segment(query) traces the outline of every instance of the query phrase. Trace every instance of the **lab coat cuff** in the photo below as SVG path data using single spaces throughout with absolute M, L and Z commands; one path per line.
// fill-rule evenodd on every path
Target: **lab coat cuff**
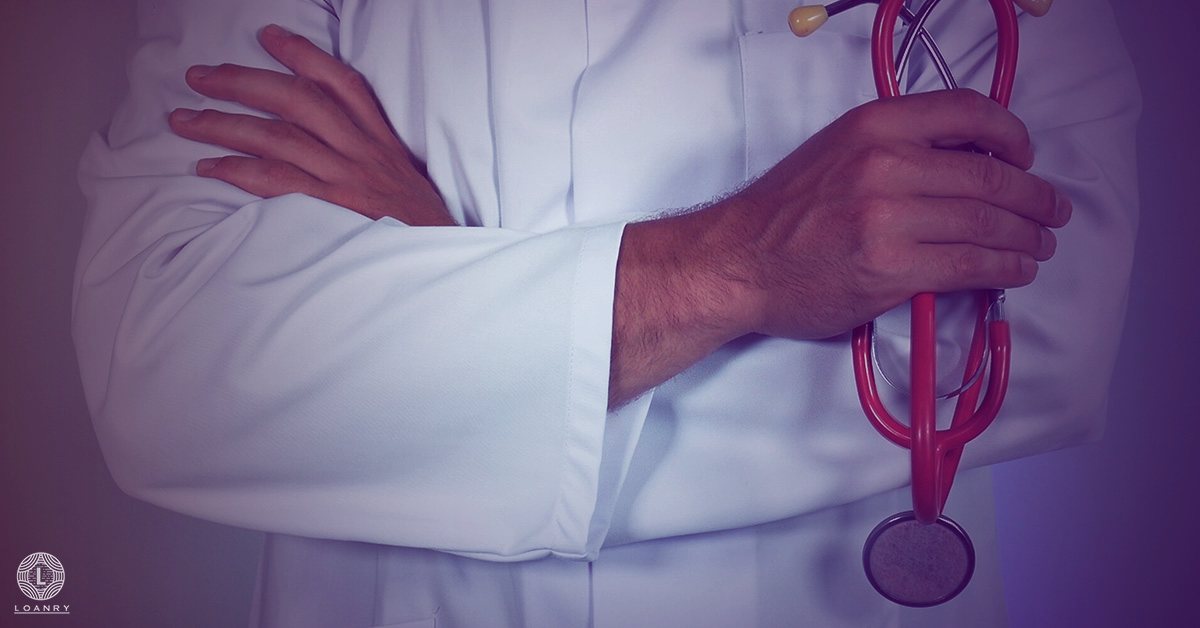
M 551 517 L 559 539 L 559 549 L 552 553 L 564 558 L 593 559 L 607 530 L 616 496 L 640 429 L 648 401 L 632 403 L 612 414 L 608 413 L 608 396 L 617 259 L 625 223 L 589 227 L 581 245 L 572 293 L 570 332 L 571 336 L 569 385 L 565 431 L 565 460 L 560 494 Z

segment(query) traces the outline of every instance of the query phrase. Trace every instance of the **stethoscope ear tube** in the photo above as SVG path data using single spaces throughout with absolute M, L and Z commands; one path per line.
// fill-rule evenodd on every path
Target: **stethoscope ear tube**
M 871 49 L 874 81 L 879 98 L 895 97 L 901 94 L 898 77 L 898 70 L 894 53 L 894 28 L 904 4 L 903 0 L 881 0 L 873 25 Z M 997 25 L 997 53 L 990 93 L 991 98 L 1005 107 L 1009 106 L 1015 75 L 1019 45 L 1019 32 L 1016 13 L 1011 0 L 989 0 Z

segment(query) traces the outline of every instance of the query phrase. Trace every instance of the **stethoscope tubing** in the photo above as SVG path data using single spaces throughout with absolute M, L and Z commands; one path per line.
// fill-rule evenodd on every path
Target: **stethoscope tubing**
M 855 328 L 852 339 L 855 375 L 862 407 L 869 420 L 884 437 L 896 444 L 911 450 L 914 516 L 923 524 L 937 521 L 948 496 L 964 445 L 984 431 L 997 415 L 1006 393 L 1011 359 L 1011 339 L 1007 320 L 989 317 L 991 303 L 985 291 L 980 291 L 978 316 L 964 374 L 964 387 L 957 400 L 950 429 L 939 431 L 936 425 L 936 314 L 934 293 L 921 293 L 914 296 L 911 306 L 911 391 L 910 426 L 903 425 L 888 412 L 880 399 L 874 377 L 871 342 L 873 322 Z M 880 0 L 872 31 L 872 68 L 879 99 L 901 95 L 894 44 L 894 32 L 897 19 L 905 8 L 902 0 Z M 1016 14 L 1011 0 L 989 0 L 997 25 L 997 50 L 990 94 L 991 98 L 1005 107 L 1009 106 L 1014 82 L 1019 42 Z M 990 351 L 987 391 L 982 402 L 976 407 L 982 387 L 982 378 L 971 379 L 982 364 L 985 347 Z

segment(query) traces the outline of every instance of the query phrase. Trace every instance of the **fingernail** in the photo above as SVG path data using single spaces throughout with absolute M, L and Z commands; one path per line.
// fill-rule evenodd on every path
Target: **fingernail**
M 213 66 L 203 65 L 195 65 L 190 67 L 187 73 L 190 78 L 195 79 L 202 79 L 211 73 L 214 68 Z
M 199 175 L 205 175 L 214 169 L 220 158 L 205 158 L 198 160 L 196 167 L 196 173 Z
M 287 37 L 292 35 L 292 32 L 274 23 L 266 25 L 263 30 L 263 34 L 273 37 Z
M 1040 243 L 1039 258 L 1045 260 L 1052 257 L 1056 248 L 1056 238 L 1052 232 L 1048 229 L 1042 228 L 1040 232 L 1041 239 Z
M 177 108 L 171 114 L 174 121 L 179 122 L 186 122 L 190 121 L 199 115 L 199 111 L 186 108 Z
M 1073 206 L 1070 200 L 1067 196 L 1056 190 L 1056 215 L 1061 224 L 1065 224 L 1069 221 L 1073 211 Z
M 1029 277 L 1037 276 L 1038 264 L 1034 258 L 1026 255 L 1021 255 L 1020 260 L 1021 270 L 1024 276 Z

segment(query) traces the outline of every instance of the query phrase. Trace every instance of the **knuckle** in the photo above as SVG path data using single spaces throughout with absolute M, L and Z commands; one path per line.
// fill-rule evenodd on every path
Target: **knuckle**
M 1010 185 L 1010 177 L 1008 172 L 997 160 L 982 156 L 976 156 L 972 161 L 972 175 L 980 191 L 988 198 L 994 197 L 1002 193 Z
M 340 88 L 346 92 L 357 95 L 362 95 L 370 92 L 368 83 L 365 77 L 359 72 L 347 66 L 339 74 L 336 83 Z
M 866 148 L 863 155 L 863 161 L 872 171 L 887 172 L 894 171 L 900 164 L 903 160 L 896 151 L 889 147 L 876 145 Z
M 887 102 L 883 100 L 873 100 L 860 105 L 847 112 L 842 118 L 848 126 L 861 133 L 869 133 L 875 130 L 880 124 L 880 119 L 886 115 Z
M 869 277 L 876 280 L 886 281 L 897 275 L 902 267 L 900 250 L 886 241 L 877 239 L 870 239 L 865 242 L 861 250 L 860 261 L 860 269 Z
M 950 270 L 953 275 L 965 279 L 975 279 L 979 277 L 983 269 L 983 261 L 982 256 L 978 250 L 972 247 L 968 247 L 950 258 L 950 262 L 951 266 Z
M 260 163 L 260 171 L 264 178 L 273 181 L 280 179 L 285 175 L 285 168 L 281 162 L 273 161 L 264 161 Z
M 287 164 L 283 162 L 270 160 L 260 160 L 258 163 L 258 173 L 262 183 L 274 190 L 278 190 L 282 187 L 287 186 L 292 177 L 293 173 L 292 168 Z
M 297 133 L 295 128 L 292 124 L 278 120 L 264 120 L 262 128 L 266 140 L 274 144 L 290 144 L 295 142 L 297 138 Z
M 371 174 L 363 164 L 359 163 L 355 163 L 346 169 L 345 174 L 345 179 L 355 185 L 361 187 L 366 185 L 371 180 Z
M 958 111 L 972 119 L 977 119 L 982 117 L 988 112 L 992 105 L 991 100 L 979 92 L 968 88 L 958 88 L 948 92 L 949 105 Z
M 868 238 L 888 235 L 897 232 L 895 224 L 898 218 L 896 206 L 887 199 L 879 197 L 870 197 L 863 200 L 860 204 L 860 210 L 858 214 L 858 228 L 862 236 Z
M 239 137 L 244 137 L 254 132 L 261 121 L 261 119 L 246 115 L 231 115 L 218 118 L 214 117 L 214 122 L 218 122 L 225 127 L 225 132 L 230 135 L 235 135 Z
M 857 250 L 856 258 L 859 275 L 866 278 L 871 285 L 886 284 L 905 271 L 905 250 L 887 230 L 882 231 L 865 231 L 858 234 L 855 246 Z
M 996 231 L 998 227 L 999 217 L 995 210 L 986 206 L 979 206 L 967 211 L 967 233 L 977 241 L 985 239 Z
M 859 183 L 884 183 L 893 180 L 897 177 L 897 170 L 902 166 L 904 159 L 899 153 L 890 147 L 877 145 L 863 147 L 851 168 L 851 179 Z
M 298 98 L 309 104 L 323 102 L 327 97 L 327 95 L 317 82 L 309 78 L 301 76 L 297 76 L 293 78 L 292 87 Z

